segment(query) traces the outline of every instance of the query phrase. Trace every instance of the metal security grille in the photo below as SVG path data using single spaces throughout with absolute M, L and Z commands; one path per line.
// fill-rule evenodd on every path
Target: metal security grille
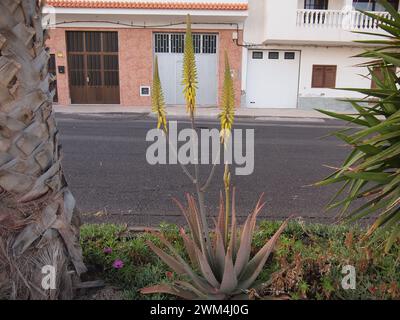
M 156 33 L 154 36 L 154 53 L 184 53 L 185 34 L 181 33 L 174 33 L 170 34 L 164 33 Z M 217 50 L 217 35 L 213 34 L 193 34 L 192 38 L 195 53 L 200 54 L 200 53 L 207 54 L 216 54 Z
M 183 32 L 161 32 L 159 33 L 154 33 L 153 43 L 154 47 L 153 50 L 158 59 L 160 77 L 163 87 L 165 101 L 167 105 L 185 105 L 185 98 L 183 94 L 182 75 L 184 57 L 183 56 L 185 45 L 186 37 Z M 218 39 L 218 34 L 194 33 L 192 36 L 194 50 L 196 57 L 196 61 L 198 80 L 197 101 L 199 106 L 213 106 L 217 105 L 218 87 L 218 57 L 217 53 Z
M 202 36 L 198 34 L 194 34 L 193 36 L 193 40 L 194 50 L 196 54 L 201 53 L 201 42 Z
M 118 32 L 91 32 L 73 31 L 67 33 L 68 64 L 71 99 L 71 103 L 96 104 L 120 104 L 119 75 L 118 44 Z
M 158 53 L 168 53 L 169 51 L 169 34 L 155 34 L 155 52 Z
M 216 53 L 217 42 L 216 39 L 216 35 L 203 35 L 202 51 L 203 53 L 214 54 Z
M 181 34 L 172 34 L 171 37 L 171 52 L 174 53 L 183 53 L 184 51 L 184 43 L 185 35 Z

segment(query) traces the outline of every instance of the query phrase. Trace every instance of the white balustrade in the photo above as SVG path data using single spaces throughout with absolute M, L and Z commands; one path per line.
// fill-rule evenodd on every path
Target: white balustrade
M 377 20 L 358 11 L 327 10 L 321 10 L 299 9 L 297 12 L 297 25 L 301 27 L 320 28 L 318 27 L 334 28 L 338 28 L 361 31 L 376 30 L 378 26 Z M 373 12 L 373 13 L 386 18 L 390 17 L 389 13 L 385 12 Z

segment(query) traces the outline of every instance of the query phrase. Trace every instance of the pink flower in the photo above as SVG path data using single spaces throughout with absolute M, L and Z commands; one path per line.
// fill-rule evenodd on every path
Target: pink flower
M 113 250 L 111 249 L 113 248 L 108 247 L 106 249 L 105 247 L 103 251 L 104 253 L 105 254 L 111 254 Z
M 118 259 L 114 261 L 113 266 L 116 269 L 122 269 L 124 266 L 124 262 L 122 260 Z

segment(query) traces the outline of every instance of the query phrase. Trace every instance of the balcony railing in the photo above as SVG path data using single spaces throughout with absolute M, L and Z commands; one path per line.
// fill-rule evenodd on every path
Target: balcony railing
M 350 30 L 375 30 L 378 28 L 378 24 L 377 20 L 362 13 L 357 11 L 324 10 L 319 10 L 299 9 L 297 12 L 297 25 L 301 27 L 315 27 L 340 28 Z M 375 12 L 373 13 L 386 18 L 390 18 L 390 14 L 387 12 Z

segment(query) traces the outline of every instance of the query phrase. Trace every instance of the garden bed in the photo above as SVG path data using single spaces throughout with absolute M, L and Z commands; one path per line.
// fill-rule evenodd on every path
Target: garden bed
M 268 299 L 272 298 L 287 299 L 400 299 L 400 243 L 396 242 L 388 254 L 383 254 L 384 245 L 380 241 L 369 243 L 363 239 L 363 231 L 355 227 L 318 225 L 295 222 L 290 223 L 283 235 L 274 253 L 269 259 L 254 288 L 246 293 L 252 299 Z M 178 278 L 146 245 L 146 240 L 151 240 L 159 244 L 158 240 L 151 234 L 128 229 L 125 225 L 84 225 L 81 230 L 81 242 L 86 263 L 89 268 L 88 279 L 104 279 L 108 285 L 122 299 L 174 299 L 174 297 L 163 295 L 142 295 L 137 291 L 144 287 L 164 282 L 169 283 Z M 279 227 L 279 222 L 262 221 L 259 225 L 253 241 L 253 251 L 260 249 Z M 179 235 L 178 227 L 174 225 L 162 224 L 159 229 L 184 257 L 183 244 Z M 342 285 L 342 268 L 348 265 L 354 266 L 356 271 L 356 289 L 343 290 Z

